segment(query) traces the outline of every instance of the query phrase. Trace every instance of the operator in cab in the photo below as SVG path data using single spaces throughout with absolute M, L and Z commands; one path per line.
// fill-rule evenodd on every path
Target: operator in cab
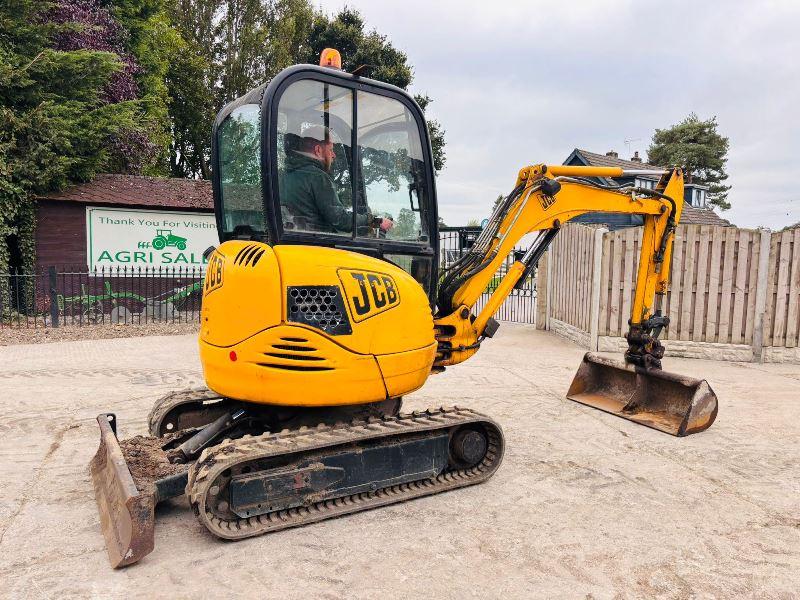
M 331 131 L 323 125 L 313 125 L 303 131 L 299 148 L 287 153 L 285 174 L 283 184 L 282 202 L 294 217 L 302 221 L 304 230 L 337 233 L 352 233 L 353 222 L 351 210 L 343 205 L 337 194 L 331 172 L 336 157 Z M 357 226 L 369 226 L 380 229 L 384 233 L 393 227 L 394 223 L 391 219 L 363 214 L 356 214 Z

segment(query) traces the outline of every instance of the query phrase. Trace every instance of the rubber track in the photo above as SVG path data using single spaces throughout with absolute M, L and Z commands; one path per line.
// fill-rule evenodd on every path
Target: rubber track
M 148 429 L 151 436 L 158 437 L 161 435 L 159 431 L 163 419 L 169 411 L 180 405 L 202 401 L 222 399 L 223 397 L 204 386 L 194 387 L 168 393 L 156 400 L 148 416 Z
M 217 536 L 226 539 L 240 539 L 292 527 L 483 482 L 495 472 L 501 463 L 504 449 L 503 434 L 498 424 L 484 415 L 469 409 L 444 408 L 355 422 L 347 425 L 323 426 L 225 441 L 219 445 L 205 450 L 198 461 L 190 467 L 187 494 L 198 520 Z M 222 519 L 214 515 L 206 506 L 208 492 L 221 473 L 235 464 L 290 453 L 303 452 L 394 435 L 428 431 L 465 425 L 472 423 L 482 423 L 489 436 L 486 455 L 481 463 L 468 469 L 444 472 L 436 477 L 318 502 L 305 506 L 277 511 L 248 518 Z

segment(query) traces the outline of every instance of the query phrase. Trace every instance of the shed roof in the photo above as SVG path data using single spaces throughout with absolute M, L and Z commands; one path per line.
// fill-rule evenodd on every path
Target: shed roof
M 204 180 L 196 180 L 177 178 L 164 178 L 128 175 L 102 174 L 90 182 L 73 185 L 62 191 L 43 195 L 40 199 L 81 203 L 135 207 L 201 210 L 213 210 L 213 198 L 211 182 Z

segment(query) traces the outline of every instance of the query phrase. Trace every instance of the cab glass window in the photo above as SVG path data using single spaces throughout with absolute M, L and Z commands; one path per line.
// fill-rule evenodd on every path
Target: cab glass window
M 223 233 L 227 236 L 234 235 L 240 232 L 252 235 L 264 234 L 264 223 L 260 164 L 260 110 L 258 104 L 245 104 L 234 109 L 218 127 L 217 136 L 222 204 Z
M 431 279 L 432 259 L 428 257 L 398 254 L 384 254 L 383 258 L 398 266 L 413 276 L 422 286 L 427 291 L 429 287 Z
M 354 221 L 357 226 L 366 225 L 368 217 L 365 210 L 355 205 L 355 218 L 352 194 L 352 152 L 353 94 L 349 89 L 313 80 L 300 80 L 289 85 L 281 96 L 278 106 L 276 152 L 279 179 L 278 184 L 282 224 L 284 232 L 317 232 L 346 236 L 352 236 Z
M 424 227 L 427 204 L 425 185 L 425 169 L 419 125 L 414 117 L 404 104 L 392 98 L 364 92 L 358 92 L 358 139 L 361 179 L 358 190 L 371 218 L 371 224 L 377 224 L 380 219 L 390 219 L 391 225 L 384 221 L 382 226 L 367 227 L 366 235 L 401 241 L 428 242 Z

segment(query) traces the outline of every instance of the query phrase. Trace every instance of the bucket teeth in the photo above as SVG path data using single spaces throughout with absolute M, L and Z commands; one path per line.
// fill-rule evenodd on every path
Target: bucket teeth
M 657 369 L 645 369 L 619 363 L 592 353 L 586 353 L 567 394 L 569 399 L 676 436 L 684 436 L 703 431 L 712 425 L 717 415 L 718 405 L 717 397 L 707 382 Z

